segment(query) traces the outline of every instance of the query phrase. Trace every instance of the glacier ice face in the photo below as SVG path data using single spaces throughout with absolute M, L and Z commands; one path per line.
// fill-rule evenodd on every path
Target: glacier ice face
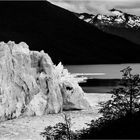
M 44 51 L 39 52 L 37 51 L 30 51 L 28 45 L 23 42 L 16 44 L 11 41 L 7 43 L 1 42 L 0 45 L 0 121 L 8 119 L 16 118 L 22 115 L 37 115 L 41 116 L 42 115 L 52 113 L 58 113 L 65 109 L 64 107 L 67 106 L 68 110 L 74 109 L 88 109 L 90 108 L 89 104 L 84 97 L 84 91 L 79 87 L 78 83 L 79 81 L 66 70 L 61 63 L 56 66 L 52 61 L 48 54 L 44 53 Z M 69 94 L 69 90 L 64 85 L 69 84 L 66 86 L 71 86 L 74 92 Z M 70 103 L 68 101 L 70 97 Z M 74 105 L 71 107 L 71 103 Z

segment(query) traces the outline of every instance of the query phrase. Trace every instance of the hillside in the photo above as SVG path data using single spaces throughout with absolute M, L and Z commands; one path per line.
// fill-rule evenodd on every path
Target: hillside
M 113 14 L 111 15 L 104 15 L 100 14 L 94 15 L 86 13 L 74 13 L 78 18 L 92 25 L 105 32 L 122 37 L 127 39 L 137 44 L 140 44 L 139 35 L 140 37 L 140 17 L 138 16 L 129 14 L 113 8 L 109 11 Z
M 82 21 L 76 17 L 73 13 L 61 8 L 54 5 L 46 1 L 26 2 L 19 2 L 0 2 L 0 15 L 1 19 L 0 26 L 0 41 L 4 41 L 6 42 L 10 40 L 15 41 L 17 44 L 21 41 L 27 42 L 26 43 L 33 48 L 30 49 L 42 50 L 42 49 L 50 55 L 55 64 L 61 61 L 64 65 L 69 64 L 97 64 L 101 63 L 105 64 L 110 63 L 135 63 L 135 62 L 139 63 L 140 61 L 139 52 L 140 54 L 140 46 L 119 37 L 105 33 L 89 24 Z

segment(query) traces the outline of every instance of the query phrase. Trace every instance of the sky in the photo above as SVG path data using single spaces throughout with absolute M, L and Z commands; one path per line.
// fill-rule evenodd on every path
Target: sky
M 47 0 L 54 4 L 61 7 L 71 11 L 74 12 L 82 13 L 85 12 L 91 14 L 104 14 L 109 15 L 113 14 L 108 10 L 114 8 L 115 8 L 123 11 L 127 13 L 133 14 L 139 16 L 140 16 L 140 0 Z

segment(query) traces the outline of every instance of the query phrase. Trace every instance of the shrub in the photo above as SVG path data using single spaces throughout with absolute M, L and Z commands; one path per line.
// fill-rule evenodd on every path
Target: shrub
M 140 110 L 139 108 L 140 106 L 139 102 L 140 98 L 140 76 L 138 74 L 134 75 L 131 74 L 132 69 L 129 67 L 126 68 L 120 71 L 124 74 L 122 74 L 122 78 L 120 82 L 120 86 L 117 88 L 113 89 L 110 93 L 112 94 L 112 98 L 109 101 L 105 102 L 101 102 L 100 104 L 102 108 L 100 109 L 99 113 L 102 113 L 104 118 L 108 120 L 116 119 L 121 118 L 121 117 L 127 115 L 125 114 L 130 114 L 130 115 Z
M 80 136 L 81 139 L 90 138 L 115 138 L 115 136 L 118 137 L 127 137 L 127 135 L 133 135 L 132 130 L 131 126 L 133 125 L 134 121 L 135 120 L 132 118 L 136 118 L 135 114 L 140 111 L 140 106 L 139 102 L 140 98 L 140 77 L 138 74 L 134 75 L 130 72 L 133 70 L 129 67 L 126 68 L 122 70 L 121 69 L 122 74 L 122 78 L 120 81 L 120 85 L 116 88 L 111 91 L 112 97 L 111 99 L 105 102 L 100 102 L 101 108 L 98 113 L 102 113 L 102 117 L 94 121 L 93 119 L 90 124 L 87 124 L 89 127 L 80 131 L 81 135 Z
M 53 126 L 47 126 L 49 127 L 45 128 L 45 131 L 41 133 L 42 136 L 46 138 L 46 140 L 71 140 L 78 139 L 79 137 L 78 133 L 75 132 L 71 130 L 72 125 L 70 116 L 64 113 L 63 112 L 64 123 L 60 122 L 62 123 L 57 123 L 56 125 L 52 127 Z

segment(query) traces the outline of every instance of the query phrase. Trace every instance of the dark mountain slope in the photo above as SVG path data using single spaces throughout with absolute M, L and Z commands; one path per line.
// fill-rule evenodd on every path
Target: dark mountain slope
M 106 31 L 104 32 L 110 33 L 114 35 L 118 35 L 119 36 L 127 39 L 137 44 L 140 44 L 140 38 L 139 40 L 140 32 L 140 17 L 135 15 L 128 14 L 116 9 L 111 9 L 110 12 L 112 12 L 113 15 L 102 15 L 100 14 L 94 15 L 86 13 L 74 13 L 77 17 L 94 26 L 101 30 Z
M 0 15 L 1 19 L 0 26 L 0 41 L 7 41 L 11 40 L 17 42 L 25 41 L 30 47 L 30 49 L 42 50 L 42 49 L 50 55 L 55 63 L 57 63 L 60 61 L 65 64 L 80 64 L 115 63 L 127 63 L 140 62 L 140 58 L 139 56 L 140 50 L 140 46 L 130 42 L 126 40 L 116 36 L 107 34 L 77 18 L 74 14 L 68 11 L 53 5 L 51 3 L 44 1 L 40 1 L 36 2 L 0 2 Z
M 102 30 L 108 33 L 122 37 L 127 39 L 137 44 L 140 44 L 140 38 L 139 40 L 140 34 L 140 27 L 139 29 L 135 29 L 131 28 L 133 29 L 124 28 L 126 27 L 119 29 L 116 27 L 106 27 Z

